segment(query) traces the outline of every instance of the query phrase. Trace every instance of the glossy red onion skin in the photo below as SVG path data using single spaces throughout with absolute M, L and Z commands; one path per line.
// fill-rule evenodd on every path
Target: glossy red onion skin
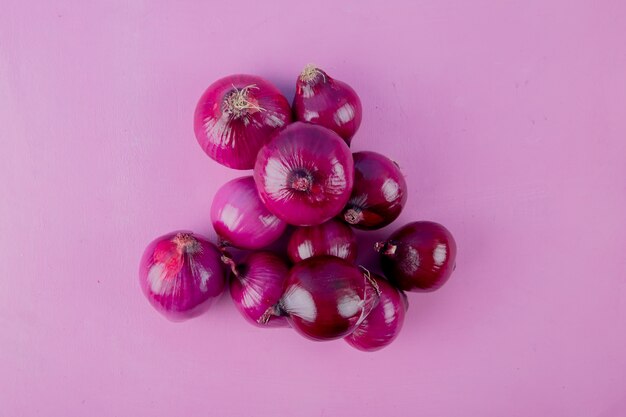
M 407 185 L 404 177 L 397 165 L 387 157 L 374 152 L 366 151 L 353 153 L 355 171 L 354 184 L 351 196 L 343 212 L 343 219 L 357 229 L 372 230 L 381 228 L 393 222 L 400 214 L 407 200 Z
M 260 197 L 270 211 L 289 224 L 300 226 L 309 226 L 321 224 L 335 216 L 341 211 L 347 202 L 353 185 L 353 159 L 349 149 L 343 140 L 332 131 L 323 127 L 296 121 L 282 130 L 259 152 L 254 170 L 254 177 Z
M 352 138 L 360 126 L 362 118 L 362 107 L 360 99 L 354 90 L 344 82 L 334 79 L 320 69 L 316 69 L 316 75 L 311 79 L 307 80 L 303 72 L 296 82 L 296 91 L 293 104 L 294 111 L 297 120 L 321 125 L 334 131 L 350 145 Z
M 308 258 L 324 255 L 336 256 L 352 263 L 356 261 L 358 249 L 356 238 L 351 228 L 340 221 L 335 219 L 332 219 L 320 225 L 307 227 L 297 227 L 292 234 L 288 243 L 287 252 L 292 262 L 296 263 Z
M 382 268 L 386 277 L 398 288 L 405 291 L 424 292 L 434 291 L 443 285 L 449 278 L 455 267 L 455 263 L 457 250 L 456 243 L 451 233 L 443 226 L 437 223 L 424 221 L 410 223 L 397 230 L 384 242 L 377 243 L 376 246 L 380 254 Z
M 216 246 L 203 237 L 186 231 L 178 231 L 161 236 L 150 243 L 145 250 L 140 263 L 139 280 L 143 292 L 153 307 L 167 318 L 173 321 L 180 321 L 197 316 L 206 310 L 214 299 L 221 294 L 225 286 L 225 272 L 223 264 L 220 259 L 221 253 Z
M 197 140 L 204 151 L 213 159 L 221 164 L 234 169 L 252 169 L 259 149 L 270 140 L 275 131 L 290 123 L 293 117 L 288 101 L 274 85 L 255 75 L 236 74 L 222 78 L 210 85 L 201 97 L 196 107 L 194 119 L 194 129 Z M 252 107 L 235 112 L 228 111 L 228 98 L 236 89 L 240 91 L 248 86 L 255 86 L 248 89 L 246 96 Z
M 287 224 L 267 210 L 258 195 L 255 183 L 252 176 L 238 178 L 228 182 L 219 189 L 214 197 L 211 208 L 211 221 L 216 232 L 227 245 L 243 249 L 258 249 L 263 248 L 277 240 L 285 231 Z
M 379 302 L 358 327 L 349 335 L 345 338 L 346 342 L 357 349 L 370 352 L 379 350 L 387 346 L 396 339 L 403 325 L 408 303 L 405 295 L 380 276 L 372 274 L 379 287 L 380 293 L 380 297 Z
M 288 275 L 283 296 L 280 304 L 282 309 L 289 314 L 289 320 L 292 326 L 301 334 L 306 337 L 317 341 L 338 339 L 351 333 L 369 313 L 378 301 L 377 288 L 363 271 L 343 259 L 331 256 L 321 256 L 307 259 L 295 265 L 290 271 Z
M 282 295 L 285 282 L 289 269 L 286 262 L 279 256 L 270 252 L 261 251 L 249 254 L 237 267 L 237 275 L 231 274 L 230 287 L 230 293 L 236 307 L 246 320 L 258 327 L 288 327 L 286 317 L 278 315 L 277 305 Z

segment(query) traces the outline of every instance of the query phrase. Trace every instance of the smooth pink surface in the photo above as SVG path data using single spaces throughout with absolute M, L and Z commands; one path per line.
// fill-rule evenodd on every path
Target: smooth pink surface
M 0 416 L 410 416 L 487 416 L 618 417 L 626 415 L 626 132 L 626 4 L 622 1 L 471 1 L 427 0 L 399 2 L 166 1 L 2 1 L 0 19 Z M 363 123 L 353 142 L 353 149 L 383 152 L 403 166 L 410 192 L 406 210 L 387 232 L 410 220 L 429 219 L 442 223 L 454 233 L 459 249 L 456 272 L 442 289 L 432 294 L 411 294 L 404 330 L 391 346 L 374 354 L 359 353 L 344 342 L 313 343 L 287 329 L 259 330 L 243 320 L 225 295 L 202 317 L 178 325 L 167 322 L 146 302 L 137 283 L 138 262 L 145 245 L 157 235 L 181 228 L 213 236 L 208 218 L 212 195 L 224 181 L 243 174 L 220 166 L 205 156 L 194 138 L 192 120 L 196 100 L 213 80 L 233 72 L 256 73 L 276 83 L 291 99 L 297 74 L 311 61 L 353 86 L 364 103 Z

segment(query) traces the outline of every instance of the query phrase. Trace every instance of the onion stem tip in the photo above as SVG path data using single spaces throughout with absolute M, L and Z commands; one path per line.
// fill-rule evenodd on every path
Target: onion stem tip
M 352 225 L 357 224 L 362 221 L 364 217 L 362 211 L 358 209 L 352 208 L 350 208 L 344 212 L 344 220 L 348 223 Z
M 322 72 L 313 64 L 307 64 L 300 75 L 300 80 L 304 82 L 310 82 L 314 80 L 318 75 L 320 75 L 324 76 Z

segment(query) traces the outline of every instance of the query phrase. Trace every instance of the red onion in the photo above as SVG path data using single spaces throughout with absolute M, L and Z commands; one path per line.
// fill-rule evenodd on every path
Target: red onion
M 404 177 L 395 163 L 383 155 L 373 152 L 366 151 L 353 154 L 355 171 L 354 185 L 350 199 L 343 212 L 343 217 L 346 222 L 357 228 L 368 230 L 379 229 L 393 222 L 400 214 L 407 200 L 407 187 Z
M 307 259 L 295 265 L 290 271 L 288 275 L 283 296 L 281 300 L 281 308 L 289 315 L 289 319 L 293 327 L 301 334 L 314 340 L 330 340 L 343 337 L 351 333 L 369 313 L 378 301 L 378 289 L 376 283 L 369 278 L 369 273 L 365 273 L 345 260 L 331 256 L 322 256 Z
M 307 226 L 320 224 L 337 215 L 347 203 L 353 184 L 353 159 L 348 147 L 337 134 L 323 127 L 300 122 L 296 122 L 283 129 L 259 152 L 254 170 L 254 178 L 261 198 L 269 210 L 277 216 L 292 225 Z
M 332 78 L 322 70 L 312 65 L 308 65 L 301 73 L 296 84 L 296 92 L 293 105 L 297 120 L 308 122 L 326 127 L 338 133 L 349 145 L 361 122 L 362 116 L 362 108 L 360 100 L 356 93 L 350 86 L 343 82 Z
M 376 280 L 380 291 L 380 299 L 378 304 L 354 331 L 354 332 L 345 338 L 348 343 L 357 349 L 364 351 L 375 351 L 383 348 L 393 342 L 402 328 L 408 304 L 406 295 L 391 285 L 383 278 L 372 273 L 372 278 Z
M 213 299 L 220 295 L 225 285 L 225 274 L 224 267 L 220 259 L 221 253 L 217 248 L 205 238 L 186 231 L 180 231 L 167 234 L 156 239 L 147 246 L 142 257 L 139 272 L 139 277 L 141 288 L 151 304 L 168 319 L 175 321 L 187 319 L 198 315 L 207 309 Z
M 247 176 L 232 180 L 222 186 L 215 195 L 211 208 L 211 220 L 214 228 L 219 236 L 229 245 L 244 249 L 260 249 L 270 244 L 280 237 L 286 228 L 287 224 L 267 210 L 258 195 L 253 177 Z
M 203 149 L 212 159 L 225 166 L 236 169 L 252 169 L 258 152 L 276 130 L 291 122 L 291 111 L 288 101 L 274 85 L 255 75 L 238 75 L 225 77 L 211 84 L 204 93 L 197 104 L 194 119 L 194 127 L 196 138 Z
M 230 282 L 230 293 L 236 307 L 245 318 L 255 325 L 264 327 L 271 326 L 283 326 L 288 325 L 284 317 L 280 317 L 278 303 L 282 295 L 284 285 L 289 269 L 285 261 L 280 257 L 270 252 L 256 252 L 248 255 L 243 262 L 233 268 L 233 275 Z
M 288 245 L 287 251 L 292 262 L 296 263 L 308 258 L 323 255 L 330 255 L 345 259 L 351 263 L 355 262 L 357 255 L 357 242 L 354 234 L 350 227 L 335 219 L 332 219 L 320 225 L 307 227 L 298 227 L 291 236 Z
M 420 221 L 407 224 L 393 233 L 386 242 L 377 242 L 375 246 L 381 257 L 381 265 L 386 277 L 397 287 L 403 290 L 421 292 L 436 290 L 446 282 L 454 269 L 457 250 L 455 240 L 449 231 L 443 226 L 437 223 L 425 221 Z

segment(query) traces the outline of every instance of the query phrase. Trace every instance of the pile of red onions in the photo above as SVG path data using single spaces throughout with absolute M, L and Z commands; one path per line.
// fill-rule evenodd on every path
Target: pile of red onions
M 404 323 L 409 301 L 403 291 L 426 292 L 436 290 L 447 281 L 456 265 L 456 243 L 451 233 L 442 224 L 426 221 L 412 221 L 375 244 L 384 276 L 357 264 L 358 240 L 352 228 L 364 231 L 380 229 L 394 222 L 402 213 L 407 201 L 408 187 L 398 165 L 386 156 L 370 151 L 352 152 L 349 147 L 362 121 L 362 104 L 356 92 L 348 85 L 315 66 L 308 65 L 297 78 L 293 107 L 274 85 L 262 78 L 251 75 L 233 75 L 222 78 L 209 86 L 197 104 L 194 120 L 195 135 L 203 150 L 218 163 L 234 169 L 253 169 L 252 175 L 233 179 L 219 188 L 212 202 L 209 219 L 217 235 L 218 246 L 200 235 L 185 231 L 174 232 L 155 239 L 144 251 L 139 270 L 140 287 L 152 306 L 170 320 L 178 321 L 194 317 L 204 312 L 227 285 L 236 308 L 246 320 L 259 328 L 290 327 L 307 338 L 320 341 L 343 338 L 348 344 L 361 351 L 376 351 L 391 344 L 397 337 Z M 250 252 L 240 259 L 231 255 L 229 247 Z M 286 252 L 276 249 L 286 245 Z

